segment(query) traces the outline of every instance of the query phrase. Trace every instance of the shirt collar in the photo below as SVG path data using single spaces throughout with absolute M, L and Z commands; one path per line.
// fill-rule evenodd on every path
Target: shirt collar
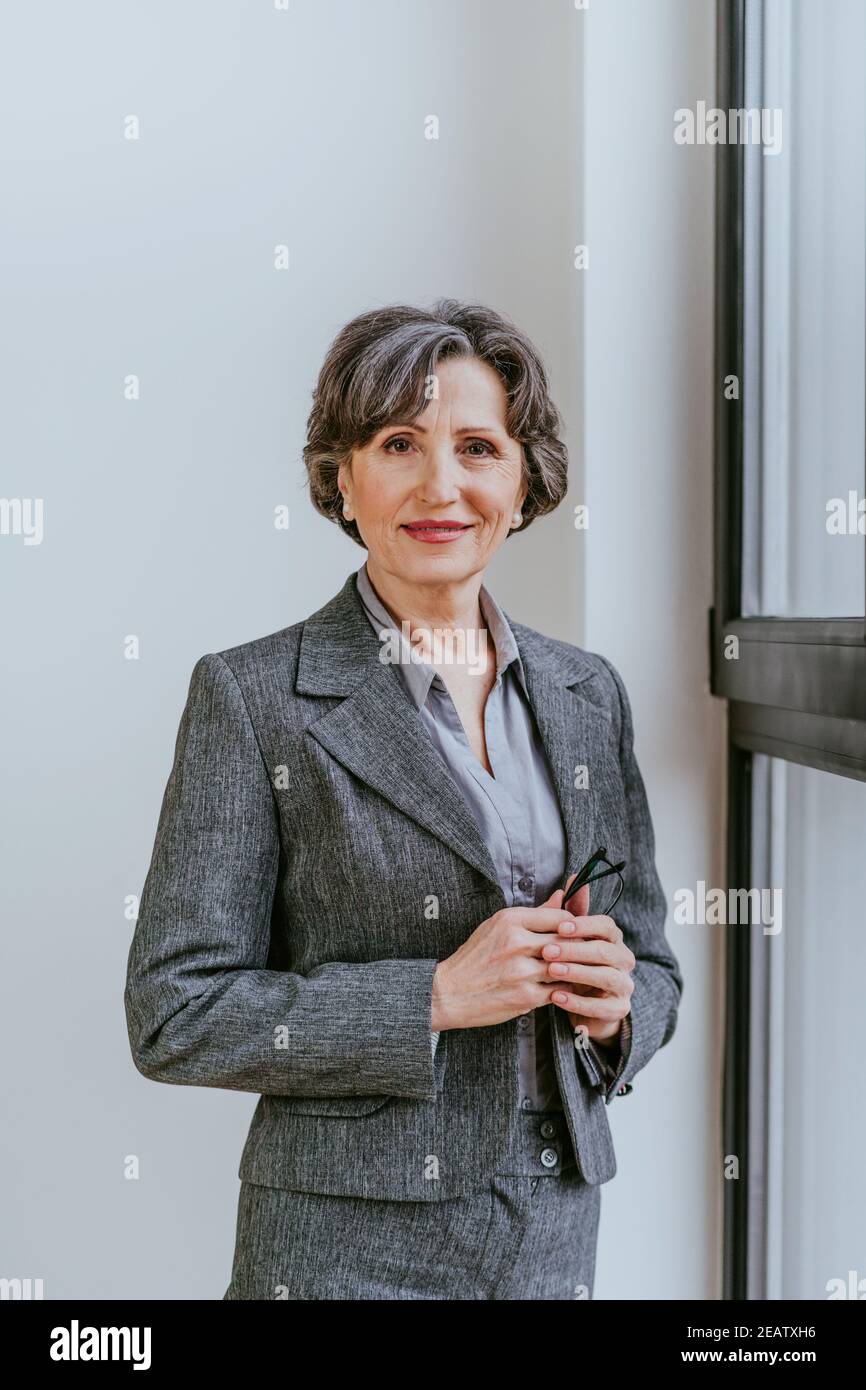
M 400 631 L 394 619 L 377 594 L 369 578 L 366 561 L 356 575 L 357 590 L 366 614 L 382 641 L 387 634 L 395 634 L 400 644 L 401 657 L 400 668 L 410 694 L 419 709 L 425 704 L 431 687 L 435 682 L 437 690 L 445 686 L 433 667 L 422 659 Z M 501 677 L 511 667 L 526 693 L 526 684 L 523 665 L 514 635 L 503 612 L 487 589 L 482 585 L 479 594 L 479 605 L 496 651 L 497 676 Z

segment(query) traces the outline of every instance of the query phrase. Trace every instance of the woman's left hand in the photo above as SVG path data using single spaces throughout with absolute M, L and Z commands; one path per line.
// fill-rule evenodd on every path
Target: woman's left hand
M 551 994 L 551 1002 L 566 1011 L 574 1029 L 583 1031 L 595 1042 L 611 1042 L 618 1036 L 622 1019 L 629 1013 L 634 983 L 630 977 L 636 963 L 634 955 L 624 943 L 623 933 L 611 917 L 603 915 L 588 916 L 590 885 L 584 885 L 565 908 L 574 915 L 574 923 L 561 923 L 556 940 L 548 940 L 541 950 L 541 957 L 549 962 L 548 976 L 553 985 L 560 985 Z M 557 890 L 545 905 L 561 907 L 564 890 Z

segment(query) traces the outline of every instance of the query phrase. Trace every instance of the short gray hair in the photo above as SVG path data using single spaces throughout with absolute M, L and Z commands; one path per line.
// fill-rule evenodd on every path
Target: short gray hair
M 332 342 L 320 371 L 307 424 L 307 441 L 303 451 L 312 502 L 320 513 L 335 521 L 360 545 L 365 545 L 355 523 L 342 517 L 342 497 L 337 482 L 339 466 L 392 420 L 415 420 L 427 405 L 426 383 L 439 361 L 449 357 L 475 357 L 491 366 L 501 378 L 507 394 L 506 427 L 510 436 L 522 445 L 527 489 L 521 531 L 536 517 L 552 511 L 567 493 L 567 449 L 561 438 L 561 417 L 550 397 L 546 369 L 535 346 L 512 322 L 488 307 L 447 298 L 438 300 L 429 311 L 399 304 L 365 312 L 348 322 Z

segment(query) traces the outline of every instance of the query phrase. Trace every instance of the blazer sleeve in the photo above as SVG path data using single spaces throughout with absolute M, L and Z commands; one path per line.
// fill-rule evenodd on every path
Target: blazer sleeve
M 624 790 L 629 838 L 628 866 L 624 873 L 625 889 L 613 916 L 637 962 L 632 973 L 634 988 L 630 1003 L 630 1027 L 623 1030 L 620 1057 L 604 1093 L 608 1105 L 617 1093 L 629 1086 L 636 1074 L 646 1065 L 658 1049 L 669 1042 L 675 1030 L 683 983 L 680 968 L 664 933 L 668 905 L 655 865 L 655 838 L 644 785 L 634 752 L 633 716 L 622 677 L 610 661 L 599 657 L 610 672 L 618 694 L 620 724 L 619 757 Z
M 200 657 L 192 673 L 128 959 L 124 1000 L 131 1052 L 138 1071 L 152 1080 L 287 1096 L 334 1096 L 384 1094 L 421 1099 L 437 1098 L 431 1032 L 434 958 L 322 964 L 306 975 L 266 968 L 280 854 L 278 814 L 268 771 L 236 677 L 219 653 Z

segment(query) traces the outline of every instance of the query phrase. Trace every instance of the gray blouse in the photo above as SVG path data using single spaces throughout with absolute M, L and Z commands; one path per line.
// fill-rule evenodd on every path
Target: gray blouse
M 519 651 L 506 617 L 483 585 L 478 602 L 496 651 L 496 679 L 486 701 L 484 720 L 488 757 L 495 775 L 490 775 L 471 750 L 455 706 L 439 674 L 406 645 L 398 667 L 428 733 L 462 791 L 495 866 L 500 887 L 509 906 L 539 906 L 564 881 L 566 838 L 550 768 L 530 705 Z M 517 1017 L 519 1064 L 520 1104 L 526 1111 L 563 1110 L 556 1077 L 547 1007 Z M 381 639 L 396 632 L 395 622 L 371 584 L 365 564 L 356 574 L 358 593 L 371 624 Z M 617 1078 L 607 1058 L 589 1041 L 589 1045 L 607 1085 Z M 435 1055 L 438 1036 L 435 1032 L 430 1040 Z

